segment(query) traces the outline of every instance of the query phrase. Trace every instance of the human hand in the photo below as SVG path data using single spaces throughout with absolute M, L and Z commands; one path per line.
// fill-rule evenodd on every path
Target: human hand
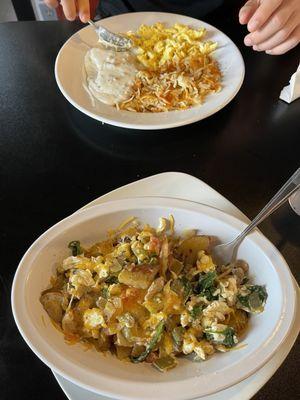
M 89 18 L 90 20 L 90 5 L 89 0 L 60 0 L 62 1 L 54 0 L 44 0 L 44 2 L 48 7 L 53 8 L 57 8 L 60 3 L 61 5 L 66 18 L 67 19 L 71 21 L 75 20 L 75 19 L 78 13 L 80 20 L 84 23 L 86 23 Z
M 300 43 L 300 0 L 248 0 L 239 12 L 239 20 L 241 24 L 247 24 L 247 28 L 250 33 L 245 37 L 244 42 L 247 46 L 252 46 L 255 51 L 264 51 L 268 54 L 277 55 L 283 54 L 295 47 Z

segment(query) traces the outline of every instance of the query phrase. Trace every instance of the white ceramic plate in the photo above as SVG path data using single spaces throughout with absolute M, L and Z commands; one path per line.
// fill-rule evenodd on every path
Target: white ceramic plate
M 251 326 L 245 340 L 246 346 L 239 350 L 217 355 L 202 363 L 195 363 L 185 359 L 181 360 L 179 366 L 165 374 L 160 374 L 150 366 L 123 363 L 111 356 L 104 356 L 94 351 L 84 351 L 80 345 L 66 346 L 61 333 L 54 328 L 39 301 L 40 292 L 47 286 L 56 262 L 67 256 L 66 244 L 73 239 L 80 239 L 85 246 L 91 244 L 100 238 L 108 228 L 116 226 L 129 215 L 133 215 L 150 224 L 156 224 L 159 216 L 173 214 L 179 231 L 186 228 L 199 227 L 204 233 L 217 235 L 223 242 L 230 239 L 246 226 L 243 222 L 216 209 L 188 201 L 162 198 L 139 198 L 137 199 L 121 200 L 92 207 L 74 214 L 52 227 L 35 242 L 24 256 L 19 266 L 14 280 L 12 292 L 12 303 L 15 320 L 22 335 L 34 352 L 52 369 L 67 379 L 86 389 L 119 399 L 164 400 L 169 397 L 175 400 L 185 400 L 210 394 L 231 386 L 251 375 L 269 360 L 288 334 L 294 319 L 295 301 L 295 290 L 288 267 L 280 254 L 271 243 L 258 232 L 252 233 L 242 244 L 239 250 L 239 257 L 248 261 L 254 281 L 259 284 L 266 284 L 269 296 L 265 312 L 251 319 Z
M 203 105 L 194 107 L 187 110 L 158 113 L 135 113 L 127 111 L 118 111 L 115 107 L 99 102 L 94 107 L 89 96 L 83 87 L 83 63 L 85 54 L 89 48 L 97 46 L 97 37 L 93 28 L 88 26 L 73 35 L 62 47 L 57 57 L 55 67 L 55 75 L 58 86 L 65 97 L 73 106 L 87 115 L 99 121 L 121 127 L 136 129 L 165 129 L 193 123 L 209 116 L 220 110 L 233 99 L 241 87 L 244 77 L 244 62 L 238 49 L 226 35 L 214 27 L 202 21 L 181 15 L 155 12 L 141 12 L 137 13 L 123 14 L 101 20 L 102 25 L 115 32 L 124 32 L 137 29 L 142 24 L 152 24 L 156 22 L 163 22 L 169 25 L 179 22 L 195 28 L 203 26 L 208 30 L 207 38 L 218 42 L 219 48 L 213 53 L 220 64 L 223 75 L 223 88 L 219 93 L 208 96 Z

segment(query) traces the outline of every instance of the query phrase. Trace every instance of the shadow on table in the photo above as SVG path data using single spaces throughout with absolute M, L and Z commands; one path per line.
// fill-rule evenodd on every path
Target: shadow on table
M 117 127 L 102 123 L 84 115 L 71 106 L 66 104 L 65 112 L 71 129 L 81 141 L 96 150 L 107 155 L 134 161 L 138 160 L 142 160 L 146 161 L 161 158 L 168 159 L 172 159 L 176 158 L 176 154 L 183 156 L 196 152 L 205 144 L 206 150 L 209 152 L 216 137 L 228 123 L 233 109 L 232 104 L 230 104 L 216 114 L 206 119 L 190 125 L 171 129 L 161 130 L 133 130 Z
M 296 214 L 296 213 L 290 206 L 289 202 L 284 203 L 278 210 L 271 215 L 270 221 L 273 226 L 279 233 L 281 237 L 280 241 L 276 244 L 279 250 L 281 251 L 287 241 L 291 243 L 296 247 L 300 247 L 300 216 Z

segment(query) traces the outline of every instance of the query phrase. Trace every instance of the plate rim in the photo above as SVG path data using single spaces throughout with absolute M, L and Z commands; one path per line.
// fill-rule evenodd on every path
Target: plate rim
M 227 36 L 224 32 L 212 25 L 202 20 L 181 14 L 163 12 L 147 11 L 142 11 L 140 12 L 136 12 L 120 14 L 105 18 L 105 21 L 123 16 L 135 14 L 154 14 L 165 15 L 189 18 L 198 22 L 202 22 L 209 27 L 220 32 L 226 37 L 237 53 L 241 62 L 241 73 L 240 80 L 235 89 L 218 107 L 208 112 L 204 116 L 199 118 L 196 114 L 193 118 L 177 122 L 171 122 L 163 124 L 153 125 L 155 126 L 143 124 L 122 122 L 113 120 L 109 118 L 103 117 L 98 114 L 91 112 L 79 104 L 70 96 L 64 88 L 64 86 L 59 77 L 58 66 L 63 52 L 74 36 L 84 29 L 90 29 L 90 26 L 86 26 L 72 34 L 61 47 L 55 59 L 54 72 L 56 82 L 63 96 L 68 100 L 70 104 L 84 114 L 99 122 L 104 123 L 121 128 L 139 130 L 156 130 L 169 129 L 187 125 L 203 120 L 213 115 L 222 109 L 233 100 L 240 90 L 245 78 L 245 63 L 242 55 L 239 49 L 229 36 Z
M 12 287 L 11 299 L 13 314 L 18 328 L 26 342 L 33 351 L 43 362 L 60 375 L 79 386 L 96 393 L 122 399 L 141 399 L 128 390 L 128 385 L 132 387 L 131 383 L 127 383 L 125 391 L 128 394 L 117 394 L 108 389 L 103 390 L 82 382 L 82 380 L 74 377 L 73 371 L 71 376 L 60 368 L 66 368 L 66 364 L 58 367 L 45 358 L 45 351 L 40 351 L 32 340 L 32 334 L 30 337 L 30 330 L 22 318 L 20 302 L 21 302 L 20 296 L 16 295 L 18 286 L 22 287 L 22 282 L 20 285 L 20 277 L 26 268 L 26 258 L 28 258 L 42 240 L 50 233 L 60 228 L 60 226 L 72 219 L 80 221 L 82 216 L 91 215 L 95 212 L 100 216 L 107 213 L 106 208 L 108 204 L 114 206 L 108 213 L 112 213 L 120 209 L 120 205 L 127 210 L 148 207 L 169 207 L 202 213 L 209 215 L 213 212 L 213 217 L 218 219 L 222 215 L 222 220 L 226 222 L 236 229 L 236 225 L 240 229 L 247 224 L 239 219 L 216 208 L 191 201 L 160 197 L 150 197 L 134 198 L 106 202 L 102 204 L 93 206 L 87 209 L 80 210 L 55 224 L 40 236 L 29 248 L 21 260 L 15 275 Z M 263 245 L 275 252 L 277 261 L 285 268 L 282 269 L 276 268 L 277 273 L 286 275 L 284 283 L 281 287 L 283 294 L 283 300 L 282 310 L 284 307 L 284 301 L 289 298 L 288 306 L 292 306 L 292 314 L 288 315 L 282 311 L 280 316 L 285 315 L 288 323 L 285 328 L 280 330 L 285 333 L 270 354 L 257 366 L 227 384 L 219 385 L 219 387 L 207 392 L 190 394 L 188 396 L 178 393 L 172 396 L 175 399 L 189 399 L 215 393 L 235 384 L 241 381 L 251 375 L 269 361 L 278 347 L 282 344 L 292 328 L 296 309 L 295 305 L 296 297 L 295 289 L 289 273 L 289 269 L 286 262 L 281 254 L 269 240 L 258 231 L 252 234 L 252 240 L 260 242 Z M 153 399 L 149 393 L 153 387 L 153 383 L 143 382 L 143 387 L 147 386 L 148 394 L 141 397 L 144 399 Z M 167 382 L 159 383 L 160 387 L 170 385 Z M 142 201 L 142 205 L 138 206 L 133 200 L 138 201 Z M 111 383 L 119 381 L 115 378 L 110 378 Z M 186 380 L 192 382 L 195 377 Z M 124 380 L 119 380 L 120 384 L 124 384 Z M 27 264 L 27 274 L 29 271 L 29 264 Z M 156 395 L 156 399 L 163 397 Z M 107 379 L 106 375 L 101 379 Z

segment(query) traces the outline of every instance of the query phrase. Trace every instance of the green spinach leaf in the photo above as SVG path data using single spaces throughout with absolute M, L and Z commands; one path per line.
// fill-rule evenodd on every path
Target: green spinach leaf
M 265 286 L 255 285 L 246 285 L 246 289 L 250 292 L 246 295 L 238 294 L 237 297 L 237 308 L 240 308 L 248 312 L 253 313 L 257 313 L 262 312 L 268 296 Z
M 212 300 L 216 297 L 212 294 L 214 293 L 216 289 L 215 284 L 215 280 L 217 275 L 216 272 L 210 272 L 206 273 L 199 276 L 199 279 L 197 283 L 194 288 L 194 293 L 200 296 L 206 297 L 210 302 Z
M 202 312 L 204 308 L 205 307 L 201 304 L 196 304 L 195 306 L 194 304 L 192 311 L 191 309 L 190 314 L 193 320 L 197 319 L 197 317 L 199 317 Z

